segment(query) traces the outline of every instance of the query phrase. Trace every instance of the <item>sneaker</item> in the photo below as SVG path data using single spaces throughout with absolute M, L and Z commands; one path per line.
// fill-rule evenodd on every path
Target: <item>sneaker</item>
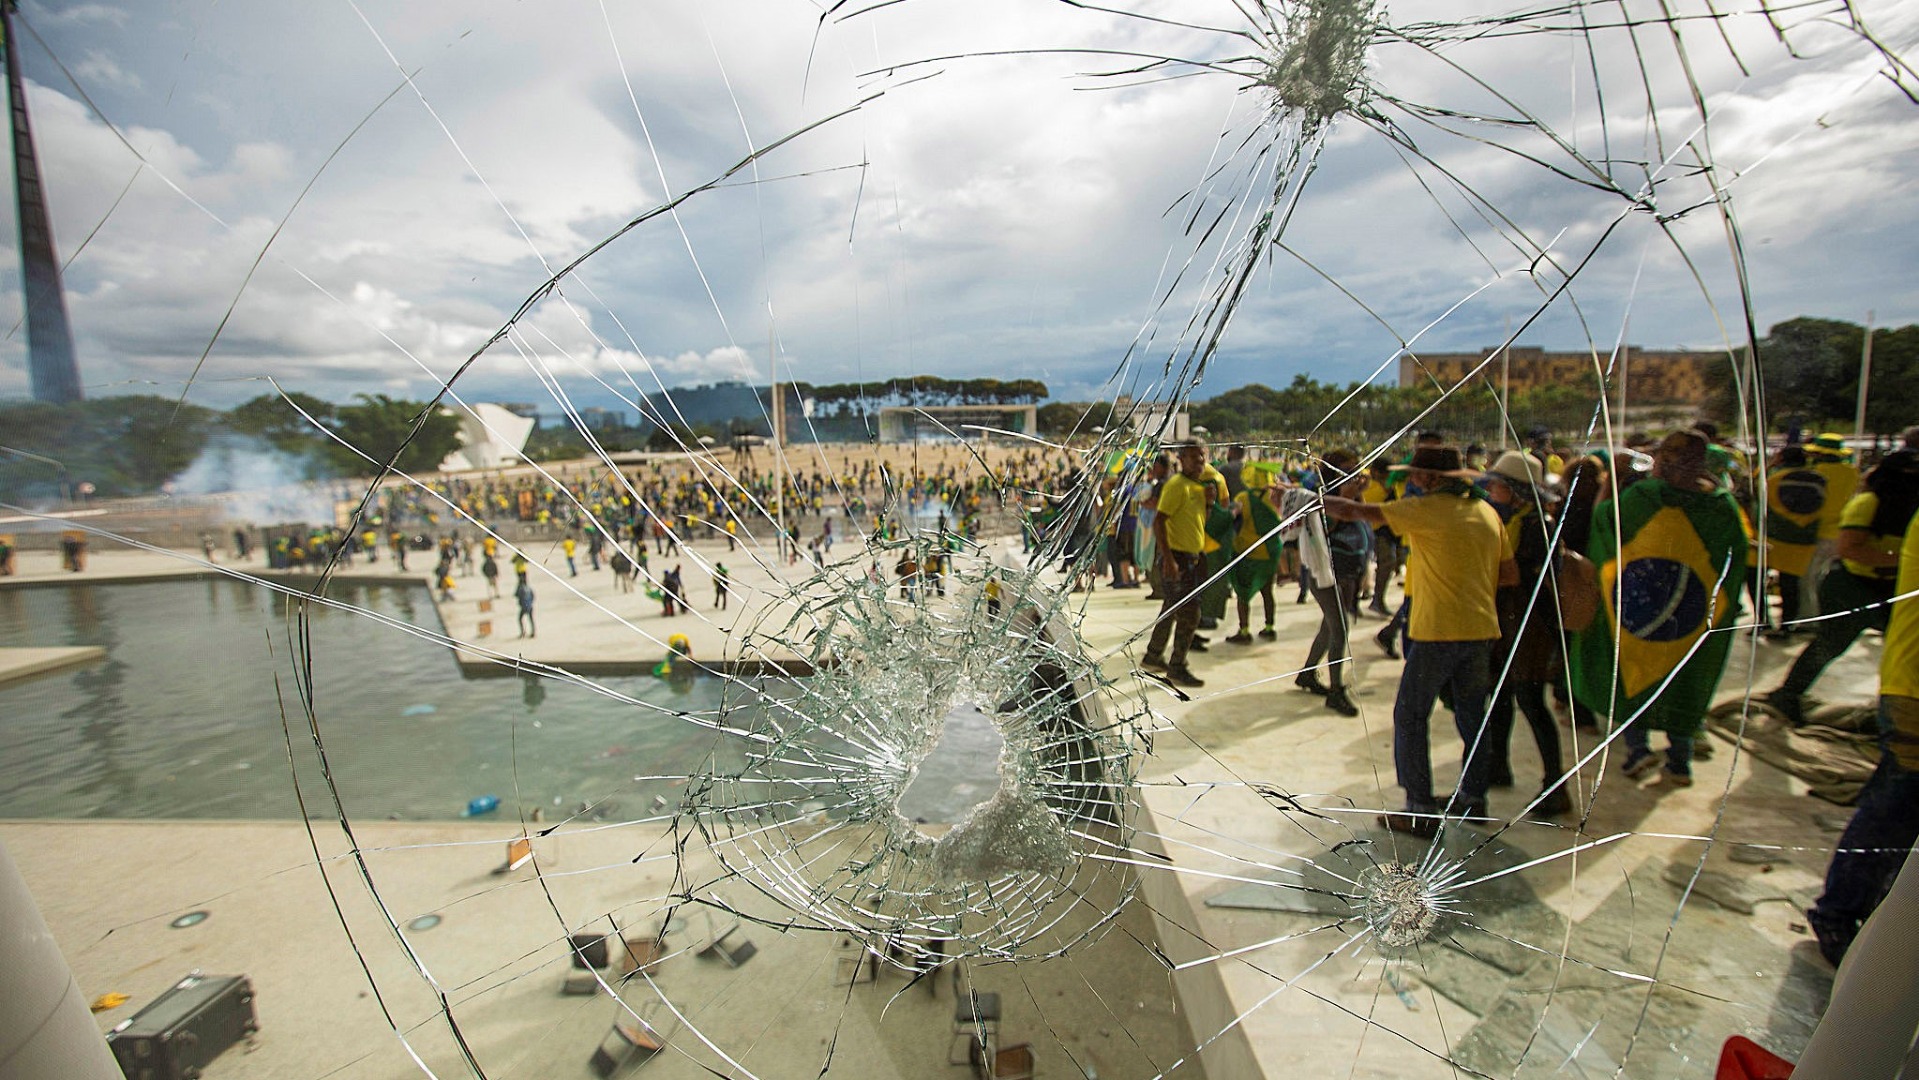
M 1759 703 L 1782 717 L 1793 727 L 1803 727 L 1806 722 L 1803 699 L 1801 695 L 1783 689 L 1779 689 L 1759 696 Z
M 1637 779 L 1647 776 L 1659 767 L 1659 759 L 1649 750 L 1636 750 L 1629 755 L 1622 768 L 1625 775 Z
M 1379 814 L 1376 820 L 1381 827 L 1393 832 L 1409 835 L 1423 839 L 1431 839 L 1437 834 L 1438 822 L 1433 816 L 1416 816 L 1412 812 Z
M 1225 639 L 1227 643 L 1242 645 L 1250 645 L 1254 639 L 1252 635 L 1245 629 L 1241 629 L 1240 631 Z
M 1658 781 L 1659 785 L 1665 787 L 1688 788 L 1694 785 L 1694 779 L 1689 772 L 1682 773 L 1667 767 L 1662 772 Z
M 1384 618 L 1391 618 L 1394 613 L 1380 603 L 1368 604 L 1366 611 Z
M 1275 629 L 1272 625 L 1268 625 L 1256 635 L 1263 640 L 1271 641 L 1276 640 L 1277 636 Z
M 1165 670 L 1167 666 L 1165 659 L 1160 655 L 1149 653 L 1141 661 L 1141 667 L 1150 670 Z
M 1295 679 L 1295 684 L 1298 689 L 1320 696 L 1327 696 L 1329 692 L 1327 687 L 1320 683 L 1315 672 L 1307 671 L 1299 674 Z
M 1166 681 L 1178 686 L 1197 688 L 1205 686 L 1204 681 L 1195 676 L 1188 667 L 1183 666 L 1175 668 L 1168 667 L 1165 674 Z
M 1196 637 L 1189 644 L 1188 651 L 1194 653 L 1204 653 L 1209 651 L 1209 647 L 1204 639 Z
M 1326 696 L 1326 705 L 1335 712 L 1347 717 L 1354 717 L 1358 715 L 1358 710 L 1343 687 L 1331 690 Z
M 1201 634 L 1195 633 L 1190 640 L 1195 643 L 1202 645 L 1209 644 L 1211 639 Z
M 1543 816 L 1558 816 L 1570 813 L 1573 809 L 1572 797 L 1563 784 L 1543 796 L 1534 810 L 1535 814 Z
M 1714 757 L 1715 751 L 1711 740 L 1703 734 L 1694 741 L 1692 753 L 1693 761 L 1709 761 Z
M 1374 639 L 1376 643 L 1390 659 L 1400 659 L 1396 639 L 1390 628 L 1375 635 Z

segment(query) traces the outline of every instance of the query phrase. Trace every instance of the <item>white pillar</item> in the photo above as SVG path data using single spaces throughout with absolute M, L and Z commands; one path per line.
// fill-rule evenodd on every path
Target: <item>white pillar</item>
M 85 999 L 4 844 L 0 842 L 0 1080 L 44 1080 L 53 1076 L 73 1080 L 122 1080 L 122 1073 L 90 1013 Z

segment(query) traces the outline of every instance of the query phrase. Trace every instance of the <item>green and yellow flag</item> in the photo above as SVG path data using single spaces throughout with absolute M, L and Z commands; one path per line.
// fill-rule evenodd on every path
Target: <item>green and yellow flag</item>
M 1828 501 L 1827 478 L 1810 466 L 1776 468 L 1767 474 L 1767 514 L 1765 528 L 1768 544 L 1769 565 L 1782 574 L 1804 575 L 1809 567 L 1822 518 Z
M 1246 599 L 1261 592 L 1273 578 L 1277 565 L 1278 549 L 1281 542 L 1275 534 L 1280 524 L 1280 517 L 1267 500 L 1250 489 L 1235 496 L 1235 502 L 1242 508 L 1233 544 L 1234 554 L 1243 556 L 1231 567 L 1231 582 L 1236 596 Z
M 1595 508 L 1588 554 L 1597 568 L 1601 611 L 1590 628 L 1574 636 L 1574 692 L 1581 702 L 1622 722 L 1642 711 L 1646 725 L 1682 735 L 1700 731 L 1730 651 L 1731 636 L 1724 631 L 1735 623 L 1746 572 L 1747 541 L 1738 506 L 1725 492 L 1682 491 L 1653 477 L 1628 487 L 1617 500 Z

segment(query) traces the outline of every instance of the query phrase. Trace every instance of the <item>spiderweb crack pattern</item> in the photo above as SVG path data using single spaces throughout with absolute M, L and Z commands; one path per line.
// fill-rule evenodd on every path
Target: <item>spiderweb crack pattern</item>
M 728 1077 L 832 1070 L 867 1019 L 849 983 L 826 1011 L 822 1053 L 767 1053 L 789 1000 L 743 1028 L 724 1014 L 760 987 L 707 962 L 739 925 L 791 943 L 834 940 L 922 985 L 951 965 L 956 986 L 1024 995 L 1059 1055 L 1089 1071 L 1094 1058 L 1028 973 L 1067 971 L 1073 991 L 1128 1040 L 1130 988 L 1089 977 L 1090 953 L 1118 943 L 1169 981 L 1139 995 L 1179 996 L 1192 1050 L 1158 1060 L 1135 1039 L 1127 1076 L 1197 1075 L 1205 1062 L 1241 1065 L 1296 997 L 1336 1036 L 1297 1054 L 1368 1076 L 1373 1055 L 1445 1076 L 1628 1075 L 1698 1064 L 1681 1046 L 1736 1014 L 1750 1029 L 1792 1032 L 1809 1011 L 1747 998 L 1736 958 L 1697 957 L 1679 939 L 1706 918 L 1692 894 L 1727 835 L 1760 835 L 1727 818 L 1736 773 L 1706 802 L 1702 825 L 1667 830 L 1601 805 L 1622 782 L 1604 773 L 1620 735 L 1572 735 L 1571 766 L 1500 819 L 1442 818 L 1430 842 L 1380 832 L 1370 820 L 1393 805 L 1382 706 L 1369 702 L 1356 730 L 1313 728 L 1313 738 L 1350 740 L 1366 780 L 1302 778 L 1275 745 L 1234 742 L 1297 671 L 1241 665 L 1202 692 L 1171 688 L 1133 664 L 1143 627 L 1072 587 L 1093 569 L 1118 493 L 1138 486 L 1176 408 L 1196 392 L 1281 253 L 1384 328 L 1396 345 L 1372 375 L 1403 362 L 1431 385 L 1421 410 L 1384 428 L 1364 423 L 1366 383 L 1256 449 L 1314 460 L 1341 441 L 1378 461 L 1408 432 L 1449 421 L 1486 383 L 1442 380 L 1419 361 L 1424 336 L 1509 282 L 1530 293 L 1503 346 L 1551 316 L 1578 327 L 1593 362 L 1588 440 L 1613 445 L 1625 414 L 1623 328 L 1609 341 L 1603 297 L 1599 268 L 1630 243 L 1678 262 L 1721 334 L 1746 438 L 1766 406 L 1750 349 L 1758 336 L 1733 195 L 1743 174 L 1716 161 L 1711 142 L 1720 105 L 1701 72 L 1752 72 L 1765 51 L 1811 58 L 1837 38 L 1874 56 L 1875 78 L 1914 98 L 1912 69 L 1845 0 L 1741 4 L 1569 3 L 1441 21 L 1393 22 L 1384 5 L 1347 0 L 1130 9 L 1073 2 L 1066 6 L 1128 28 L 1127 47 L 1035 49 L 1122 65 L 1081 79 L 1101 88 L 1225 78 L 1253 104 L 1233 114 L 1200 181 L 1174 204 L 1186 245 L 1170 255 L 1150 313 L 1104 387 L 1113 410 L 1103 429 L 1025 447 L 1064 466 L 1048 479 L 972 450 L 959 468 L 995 504 L 1042 504 L 1054 521 L 1024 566 L 1003 543 L 958 543 L 911 520 L 925 477 L 887 475 L 876 521 L 854 519 L 853 556 L 793 572 L 783 539 L 802 467 L 826 472 L 825 500 L 864 496 L 824 451 L 782 446 L 771 476 L 726 465 L 685 443 L 691 481 L 744 523 L 745 555 L 774 599 L 727 633 L 725 657 L 674 658 L 710 676 L 717 702 L 679 706 L 449 633 L 392 626 L 600 696 L 607 706 L 698 731 L 700 753 L 609 784 L 561 822 L 521 821 L 539 856 L 532 881 L 552 918 L 542 945 L 452 984 L 404 931 L 374 864 L 391 855 L 358 834 L 330 764 L 328 707 L 314 684 L 311 613 L 330 606 L 331 565 L 287 632 L 298 662 L 287 742 L 311 745 L 348 851 L 327 855 L 310 820 L 315 862 L 350 865 L 379 917 L 361 924 L 333 899 L 355 952 L 385 934 L 434 998 L 429 1021 L 385 1014 L 421 1071 L 435 1071 L 412 1044 L 436 1023 L 459 1045 L 456 1069 L 498 1075 L 464 1021 L 487 996 L 584 954 L 572 934 L 643 926 L 675 973 L 646 966 L 595 981 L 670 1052 L 655 1067 Z M 909 96 L 916 81 L 1004 54 L 986 50 L 884 63 L 858 103 L 759 142 L 707 180 L 662 200 L 564 262 L 548 261 L 516 310 L 441 384 L 441 405 L 490 353 L 511 351 L 589 441 L 600 480 L 647 517 L 673 519 L 592 436 L 560 379 L 575 359 L 534 317 L 554 312 L 578 323 L 598 348 L 593 260 L 670 222 L 694 254 L 679 213 L 732 183 L 768 184 L 759 168 L 877 101 Z M 1387 148 L 1484 274 L 1480 285 L 1409 315 L 1374 308 L 1360 275 L 1310 259 L 1309 183 L 1347 128 Z M 916 823 L 899 810 L 957 709 L 987 716 L 1001 740 L 992 795 L 959 821 Z M 449 519 L 533 557 L 541 588 L 565 595 L 576 588 L 426 479 L 397 471 L 393 452 L 353 512 L 358 524 L 393 490 L 412 489 Z M 1505 167 L 1593 198 L 1569 224 L 1507 205 L 1490 187 Z M 1569 107 L 1492 61 L 1540 41 L 1564 42 L 1575 85 Z M 658 370 L 615 317 L 638 363 L 594 382 L 636 410 L 678 409 Z M 628 857 L 559 870 L 554 852 L 588 834 L 617 836 Z M 650 873 L 617 902 L 568 892 L 572 877 L 620 880 L 635 867 Z M 902 5 L 838 3 L 823 13 L 821 37 Z M 903 586 L 867 569 L 950 560 L 937 596 L 924 576 Z M 751 658 L 811 673 L 788 681 L 728 672 L 724 662 Z M 651 628 L 602 605 L 605 629 L 668 650 Z M 576 517 L 613 531 L 562 478 L 542 472 Z M 668 534 L 700 572 L 717 562 L 674 522 Z M 1555 786 L 1577 796 L 1573 818 L 1535 813 Z M 1727 265 L 1708 267 L 1700 219 L 1717 227 Z M 1727 674 L 1727 686 L 1751 686 L 1759 664 L 1749 649 Z M 1552 583 L 1542 580 L 1527 618 L 1556 620 Z M 1721 718 L 1737 739 L 1756 716 L 1743 701 Z M 428 94 L 380 43 L 421 106 Z M 1310 506 L 1255 540 L 1299 527 Z M 1516 418 L 1499 411 L 1494 429 L 1517 437 Z

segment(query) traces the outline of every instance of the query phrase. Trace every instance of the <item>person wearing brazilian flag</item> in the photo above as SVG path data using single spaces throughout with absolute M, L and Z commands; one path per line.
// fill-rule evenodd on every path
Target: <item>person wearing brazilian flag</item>
M 1802 586 L 1812 566 L 1822 519 L 1829 497 L 1826 477 L 1812 467 L 1804 447 L 1791 444 L 1780 449 L 1766 475 L 1766 513 L 1764 521 L 1767 564 L 1778 576 L 1780 613 L 1778 628 L 1766 627 L 1767 636 L 1786 637 L 1795 632 L 1794 622 L 1810 612 L 1802 609 Z
M 1843 564 L 1825 575 L 1819 586 L 1819 607 L 1824 617 L 1814 627 L 1815 638 L 1798 656 L 1781 685 L 1761 699 L 1796 728 L 1806 723 L 1804 697 L 1826 667 L 1868 629 L 1886 630 L 1889 601 L 1900 565 L 1900 546 L 1919 505 L 1919 451 L 1901 449 L 1887 456 L 1862 481 L 1863 490 L 1843 506 L 1835 549 Z
M 1231 513 L 1236 524 L 1231 549 L 1233 558 L 1228 575 L 1237 602 L 1238 630 L 1225 641 L 1248 646 L 1254 639 L 1249 626 L 1252 597 L 1256 594 L 1263 599 L 1265 622 L 1260 636 L 1269 640 L 1276 638 L 1273 582 L 1278 563 L 1280 514 L 1271 499 L 1278 494 L 1271 486 L 1276 476 L 1276 469 L 1241 464 L 1232 474 L 1243 478 L 1241 490 L 1232 496 Z
M 1626 774 L 1642 778 L 1660 767 L 1648 741 L 1651 729 L 1665 730 L 1669 739 L 1663 781 L 1673 786 L 1690 786 L 1693 746 L 1728 658 L 1746 567 L 1747 541 L 1738 506 L 1710 476 L 1707 438 L 1696 430 L 1670 434 L 1654 448 L 1651 475 L 1594 509 L 1587 554 L 1596 567 L 1601 609 L 1591 626 L 1575 635 L 1572 649 L 1574 694 L 1580 702 L 1624 729 Z

